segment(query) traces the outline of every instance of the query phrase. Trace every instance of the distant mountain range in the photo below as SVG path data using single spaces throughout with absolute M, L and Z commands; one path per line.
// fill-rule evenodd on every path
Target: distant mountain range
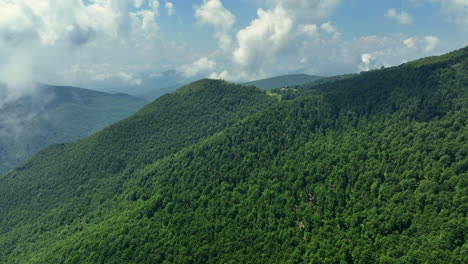
M 96 81 L 84 84 L 88 87 L 97 87 L 100 91 L 122 92 L 138 97 L 144 98 L 151 101 L 165 94 L 173 91 L 185 85 L 204 77 L 199 75 L 190 77 L 186 77 L 184 74 L 174 70 L 170 70 L 158 73 L 152 73 L 142 74 L 138 79 L 142 82 L 137 85 L 126 84 L 126 83 L 119 80 L 102 82 Z
M 34 92 L 6 105 L 0 109 L 0 174 L 17 165 L 36 152 L 52 143 L 69 142 L 84 137 L 133 113 L 143 106 L 148 101 L 125 94 L 109 94 L 80 88 L 51 86 L 38 84 Z
M 0 263 L 438 263 L 467 263 L 468 153 L 468 47 L 441 56 L 427 58 L 399 66 L 346 76 L 322 83 L 264 91 L 256 87 L 204 79 L 185 86 L 152 102 L 133 115 L 90 136 L 72 143 L 51 145 L 0 178 Z M 105 113 L 121 104 L 140 104 L 127 96 L 111 95 L 92 96 L 80 90 L 59 97 L 68 104 L 53 104 L 50 109 L 66 108 L 81 109 L 88 114 L 60 116 L 61 124 L 82 123 L 99 112 Z M 105 100 L 127 100 L 101 109 Z
M 126 93 L 149 100 L 153 100 L 165 94 L 172 92 L 185 85 L 203 77 L 202 75 L 187 77 L 183 74 L 175 70 L 170 70 L 159 73 L 143 75 L 141 78 L 141 84 L 137 85 L 126 85 L 121 82 L 109 82 L 104 87 L 102 83 L 92 83 L 91 86 L 96 87 L 100 87 L 100 90 L 119 92 L 125 91 Z M 288 74 L 264 79 L 246 82 L 244 85 L 252 85 L 264 90 L 268 90 L 276 88 L 281 88 L 289 86 L 299 86 L 309 84 L 317 84 L 343 79 L 353 75 L 351 74 L 328 77 L 324 77 L 305 74 Z

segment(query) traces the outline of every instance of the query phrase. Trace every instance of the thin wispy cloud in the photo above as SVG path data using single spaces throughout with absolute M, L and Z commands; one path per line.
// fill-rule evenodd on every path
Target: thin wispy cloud
M 409 25 L 413 23 L 413 19 L 411 15 L 408 13 L 404 11 L 399 12 L 394 8 L 390 8 L 385 15 L 385 17 L 389 18 L 394 20 L 400 24 L 405 25 Z
M 175 8 L 173 3 L 168 1 L 166 3 L 165 1 L 165 6 L 168 16 L 173 16 L 175 13 Z

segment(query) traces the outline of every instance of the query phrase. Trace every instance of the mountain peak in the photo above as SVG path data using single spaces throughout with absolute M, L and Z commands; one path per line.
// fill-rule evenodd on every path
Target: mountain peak
M 199 92 L 202 90 L 210 88 L 212 89 L 214 88 L 215 89 L 220 86 L 227 83 L 226 81 L 210 79 L 206 78 L 191 83 L 180 88 L 175 91 L 174 94 L 183 95 Z

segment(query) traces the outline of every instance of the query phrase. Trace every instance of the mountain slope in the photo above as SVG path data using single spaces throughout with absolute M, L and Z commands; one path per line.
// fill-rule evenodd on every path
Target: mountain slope
M 8 263 L 272 263 L 466 263 L 468 259 L 467 245 L 468 165 L 468 47 L 447 55 L 383 70 L 364 73 L 352 78 L 300 90 L 300 96 L 274 104 L 271 99 L 260 107 L 257 102 L 269 97 L 254 89 L 245 104 L 259 107 L 233 119 L 216 131 L 195 138 L 164 154 L 142 163 L 130 146 L 144 136 L 130 129 L 150 119 L 148 113 L 161 116 L 172 107 L 193 113 L 199 111 L 200 101 L 214 97 L 212 104 L 217 111 L 205 108 L 207 114 L 219 113 L 225 96 L 216 97 L 218 90 L 206 90 L 211 81 L 201 81 L 165 97 L 188 99 L 166 104 L 159 100 L 135 115 L 89 138 L 67 146 L 57 146 L 41 152 L 22 167 L 0 178 L 0 212 L 0 231 L 5 235 L 0 238 L 0 261 Z M 190 118 L 175 118 L 182 126 L 173 126 L 170 142 L 177 141 L 176 133 L 186 133 L 185 122 L 200 118 L 192 126 L 213 120 L 196 114 Z M 99 155 L 102 150 L 104 157 L 113 153 L 127 169 L 118 169 Z M 144 139 L 136 150 L 147 148 L 154 141 Z M 76 184 L 74 177 L 88 178 L 89 184 Z M 32 175 L 41 170 L 43 179 L 34 183 Z M 96 164 L 86 162 L 87 155 L 98 160 Z M 245 94 L 236 92 L 232 98 L 246 98 Z M 122 145 L 105 154 L 105 148 Z M 171 124 L 172 112 L 164 120 Z M 166 133 L 159 131 L 154 136 L 159 138 Z M 62 179 L 64 186 L 52 184 Z M 63 187 L 72 189 L 61 194 Z
M 2 107 L 0 111 L 0 148 L 1 152 L 0 159 L 0 174 L 17 165 L 45 146 L 53 143 L 73 141 L 91 134 L 102 128 L 115 122 L 133 113 L 145 104 L 145 100 L 137 98 L 124 94 L 109 94 L 80 88 L 39 85 L 34 92 Z
M 259 80 L 249 82 L 244 85 L 252 85 L 264 90 L 269 90 L 275 88 L 280 88 L 288 86 L 295 86 L 313 82 L 319 80 L 323 77 L 309 75 L 305 74 L 296 74 L 292 75 L 288 75 L 280 76 Z
M 40 237 L 50 230 L 55 231 L 57 227 L 64 227 L 71 224 L 93 218 L 94 212 L 104 208 L 117 201 L 113 197 L 122 191 L 122 185 L 144 166 L 155 161 L 218 131 L 242 118 L 277 101 L 259 90 L 225 83 L 219 81 L 203 80 L 182 88 L 177 93 L 165 95 L 142 109 L 131 117 L 115 124 L 90 137 L 71 144 L 54 145 L 40 152 L 19 168 L 0 178 L 0 212 L 0 232 L 4 235 L 0 238 L 1 252 L 17 251 L 19 247 L 12 243 L 20 237 L 25 238 L 34 233 Z M 6 255 L 1 253 L 0 262 L 4 262 Z M 198 87 L 196 93 L 191 92 L 192 86 Z M 37 243 L 38 248 L 44 245 Z M 42 230 L 39 234 L 35 230 Z

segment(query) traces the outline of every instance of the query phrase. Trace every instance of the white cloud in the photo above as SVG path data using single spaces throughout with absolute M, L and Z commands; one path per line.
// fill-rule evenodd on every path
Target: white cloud
M 25 94 L 30 93 L 34 90 L 34 85 L 31 81 L 34 77 L 31 71 L 32 63 L 30 56 L 35 55 L 27 52 L 17 52 L 9 47 L 1 44 L 0 41 L 0 50 L 2 55 L 0 63 L 0 109 L 2 109 L 3 105 L 19 98 Z
M 401 11 L 399 14 L 398 11 L 394 8 L 390 8 L 385 15 L 385 17 L 392 19 L 393 19 L 399 23 L 399 24 L 406 25 L 412 24 L 413 19 L 412 19 L 411 15 L 404 11 Z
M 330 23 L 332 22 L 325 22 L 327 23 L 323 23 L 320 27 L 320 28 L 328 33 L 332 34 L 333 33 L 337 32 L 336 28 Z
M 258 18 L 251 22 L 248 27 L 239 31 L 237 35 L 238 47 L 234 52 L 234 59 L 235 63 L 241 66 L 243 70 L 250 72 L 255 72 L 260 70 L 263 65 L 272 61 L 282 52 L 287 51 L 290 45 L 294 45 L 295 32 L 294 29 L 294 21 L 283 8 L 278 7 L 271 11 L 258 10 Z
M 333 36 L 332 40 L 336 42 L 341 36 L 341 32 L 338 31 L 335 26 L 333 26 L 331 22 L 325 22 L 327 23 L 323 23 L 320 27 L 320 29 Z
M 428 35 L 420 38 L 414 37 L 410 37 L 406 39 L 403 40 L 403 44 L 404 44 L 406 48 L 410 49 L 423 51 L 427 53 L 433 52 L 438 46 L 440 42 L 439 38 L 435 36 Z
M 319 32 L 318 33 L 318 28 L 316 24 L 309 24 L 307 25 L 303 25 L 302 29 L 303 33 L 312 37 L 314 37 L 318 36 Z
M 347 45 L 351 50 L 353 52 L 359 52 L 361 61 L 359 65 L 359 70 L 368 70 L 383 67 L 398 65 L 405 62 L 434 54 L 437 50 L 440 42 L 436 36 L 409 37 L 401 35 L 396 35 L 398 36 L 388 37 L 370 36 L 357 38 Z
M 172 2 L 167 1 L 166 3 L 165 1 L 165 7 L 167 11 L 167 13 L 169 16 L 173 16 L 175 14 L 175 10 L 174 5 Z
M 117 72 L 116 75 L 119 78 L 124 82 L 129 84 L 132 85 L 137 85 L 135 86 L 141 85 L 142 81 L 142 80 L 136 77 L 132 74 L 127 72 Z
M 412 37 L 405 39 L 403 42 L 403 43 L 407 48 L 412 49 L 416 47 L 415 40 L 413 37 Z
M 114 85 L 126 86 L 133 87 L 141 85 L 143 81 L 141 72 L 144 70 L 142 66 L 134 65 L 125 65 L 105 63 L 101 64 L 73 65 L 60 73 L 68 76 L 72 76 L 77 79 L 81 79 L 85 78 L 92 82 L 107 83 Z
M 214 72 L 207 78 L 214 79 L 222 80 L 229 79 L 233 79 L 233 78 L 227 70 L 225 70 L 219 73 Z
M 376 59 L 375 55 L 374 55 L 370 53 L 364 53 L 362 54 L 361 55 L 361 63 L 362 63 L 360 67 L 361 70 L 366 71 L 370 70 L 375 65 L 372 65 L 375 59 Z
M 339 29 L 329 17 L 341 1 L 337 0 L 259 0 L 263 5 L 252 20 L 243 28 L 235 29 L 236 17 L 223 6 L 222 0 L 203 0 L 194 10 L 198 24 L 213 27 L 218 47 L 214 51 L 197 50 L 196 45 L 189 45 L 181 41 L 167 41 L 160 33 L 158 22 L 160 12 L 176 12 L 172 0 L 70 0 L 66 1 L 48 0 L 0 0 L 0 77 L 12 86 L 24 86 L 24 89 L 14 88 L 18 91 L 28 91 L 27 81 L 36 80 L 49 83 L 82 86 L 93 88 L 116 87 L 118 82 L 135 87 L 151 73 L 169 69 L 178 69 L 187 76 L 197 76 L 202 75 L 233 80 L 246 79 L 290 72 L 307 72 L 319 74 L 330 74 L 358 71 L 362 69 L 398 64 L 406 60 L 440 51 L 440 40 L 436 37 L 426 36 L 368 36 L 350 40 L 342 39 Z M 462 17 L 464 5 L 454 0 L 429 0 L 442 2 L 453 19 Z M 394 14 L 401 15 L 400 10 Z
M 432 1 L 439 2 L 442 6 L 449 17 L 449 21 L 453 23 L 457 24 L 463 29 L 468 31 L 468 0 L 430 0 Z
M 71 80 L 76 80 L 73 75 L 66 75 L 73 72 L 70 65 L 80 65 L 85 68 L 93 64 L 120 64 L 147 63 L 155 59 L 161 49 L 157 19 L 159 12 L 159 0 L 91 0 L 87 1 L 79 0 L 62 1 L 48 0 L 0 0 L 0 56 L 2 60 L 0 64 L 0 81 L 7 83 L 8 93 L 13 94 L 25 90 L 21 86 L 28 87 L 27 82 L 38 81 L 60 84 L 77 85 Z M 135 85 L 139 83 L 138 78 L 133 78 L 124 71 L 119 73 L 116 69 L 116 79 Z M 95 79 L 91 72 L 82 71 L 80 80 L 91 80 Z M 15 66 L 9 61 L 17 61 L 23 63 L 21 68 Z
M 158 0 L 147 0 L 149 1 L 148 4 L 150 8 L 151 8 L 155 15 L 159 15 L 159 10 L 160 4 Z
M 139 9 L 144 5 L 146 0 L 134 0 L 134 4 L 135 8 Z
M 235 22 L 235 17 L 230 11 L 225 8 L 220 0 L 204 0 L 202 5 L 196 8 L 195 12 L 195 16 L 200 24 L 213 26 L 216 32 L 215 35 L 218 40 L 219 46 L 222 50 L 227 50 L 230 48 L 232 41 L 230 34 L 230 30 L 231 31 Z
M 304 46 L 310 44 L 307 40 L 312 40 L 320 38 L 317 23 L 330 15 L 339 3 L 339 0 L 330 0 L 326 1 L 312 0 L 269 0 L 270 9 L 265 10 L 261 8 L 257 10 L 257 17 L 245 28 L 240 30 L 237 34 L 237 46 L 233 53 L 233 59 L 238 68 L 238 75 L 243 76 L 262 76 L 270 65 L 280 66 L 282 62 L 284 63 L 284 56 L 293 55 L 297 55 Z M 329 23 L 325 23 L 319 28 L 328 33 L 332 32 L 338 36 L 339 32 Z
M 208 74 L 208 73 L 213 71 L 216 65 L 215 61 L 211 60 L 210 59 L 206 57 L 202 57 L 193 63 L 182 67 L 182 73 L 183 73 L 185 77 L 191 77 L 195 76 L 199 74 Z
M 426 43 L 426 45 L 424 49 L 426 52 L 430 52 L 434 51 L 434 50 L 438 45 L 440 41 L 436 36 L 425 36 L 424 39 Z
M 216 28 L 220 28 L 224 30 L 228 30 L 231 29 L 235 21 L 235 17 L 230 11 L 225 8 L 220 0 L 204 0 L 204 4 L 195 9 L 195 15 L 200 23 L 214 26 Z

